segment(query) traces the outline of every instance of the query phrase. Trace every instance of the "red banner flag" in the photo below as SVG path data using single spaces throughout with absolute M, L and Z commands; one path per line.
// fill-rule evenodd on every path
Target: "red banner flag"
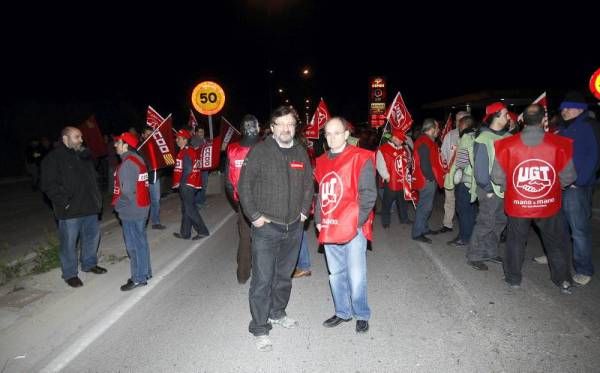
M 155 129 L 160 125 L 162 124 L 165 119 L 153 108 L 150 106 L 148 106 L 146 124 L 154 129 Z
M 398 92 L 392 103 L 389 108 L 387 115 L 387 119 L 390 123 L 392 127 L 392 134 L 396 131 L 400 131 L 406 133 L 410 129 L 413 122 L 412 116 L 408 111 L 401 94 Z
M 108 155 L 107 145 L 98 126 L 95 116 L 91 115 L 86 121 L 79 126 L 79 128 L 82 133 L 83 138 L 93 157 L 97 158 Z
M 304 132 L 306 139 L 319 139 L 319 131 L 324 125 L 331 117 L 327 107 L 322 97 L 313 115 Z
M 449 114 L 448 118 L 441 133 L 440 138 L 442 142 L 443 143 L 445 136 L 452 130 L 453 122 L 452 118 L 452 114 Z
M 160 123 L 149 138 L 144 141 L 138 148 L 148 163 L 149 168 L 153 170 L 173 166 L 175 163 L 174 153 L 175 155 L 175 145 L 172 127 L 172 117 L 170 115 Z
M 238 142 L 241 137 L 241 133 L 222 115 L 221 119 L 219 136 L 222 138 L 221 150 L 225 150 L 228 144 L 231 143 Z
M 198 127 L 198 123 L 195 116 L 193 111 L 190 108 L 190 116 L 188 122 L 188 126 L 194 130 L 195 132 L 197 125 Z
M 214 169 L 219 167 L 220 161 L 220 153 L 222 141 L 222 134 L 213 139 L 209 140 L 198 149 L 198 157 L 201 163 L 200 168 L 203 170 L 209 170 Z

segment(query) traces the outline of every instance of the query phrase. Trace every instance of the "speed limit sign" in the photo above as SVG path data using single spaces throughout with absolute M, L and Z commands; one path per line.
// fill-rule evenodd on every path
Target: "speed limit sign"
M 197 85 L 192 92 L 192 103 L 195 109 L 202 114 L 207 115 L 213 115 L 218 113 L 223 108 L 225 101 L 225 94 L 222 88 L 217 83 L 210 81 L 204 81 Z

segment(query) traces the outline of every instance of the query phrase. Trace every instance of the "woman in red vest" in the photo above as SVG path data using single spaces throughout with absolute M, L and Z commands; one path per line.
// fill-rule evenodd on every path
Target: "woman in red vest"
M 117 212 L 122 224 L 123 234 L 127 252 L 130 259 L 131 276 L 121 288 L 122 291 L 128 291 L 147 284 L 147 280 L 152 276 L 151 269 L 149 247 L 146 234 L 146 223 L 150 207 L 150 200 L 147 168 L 142 158 L 135 150 L 138 143 L 137 137 L 131 133 L 126 132 L 115 138 L 115 148 L 122 161 L 115 172 L 112 204 Z

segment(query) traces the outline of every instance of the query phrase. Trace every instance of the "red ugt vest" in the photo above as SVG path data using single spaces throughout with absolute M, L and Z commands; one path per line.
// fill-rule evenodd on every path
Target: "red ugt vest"
M 137 200 L 136 200 L 138 207 L 145 207 L 150 205 L 148 174 L 145 164 L 140 160 L 133 156 L 127 156 L 115 171 L 114 176 L 114 184 L 113 195 L 111 204 L 115 207 L 121 195 L 120 182 L 119 174 L 118 173 L 123 164 L 128 161 L 132 161 L 139 169 L 138 178 L 136 182 L 136 192 Z
M 239 201 L 238 188 L 238 184 L 242 166 L 245 159 L 251 148 L 242 146 L 238 143 L 233 143 L 228 146 L 227 150 L 228 164 L 228 178 L 233 187 L 234 191 L 233 197 L 235 201 Z
M 494 145 L 496 154 L 496 160 L 505 172 L 506 176 L 506 189 L 504 197 L 504 203 L 505 211 L 508 216 L 522 218 L 543 218 L 552 216 L 559 212 L 561 205 L 561 190 L 559 178 L 560 173 L 572 157 L 572 140 L 561 136 L 545 133 L 542 142 L 536 146 L 528 146 L 521 141 L 521 134 L 496 141 Z
M 176 164 L 173 173 L 173 188 L 179 188 L 181 179 L 183 172 L 183 159 L 186 154 L 189 156 L 192 161 L 192 171 L 187 180 L 186 185 L 187 185 L 196 189 L 200 189 L 202 186 L 200 171 L 200 161 L 198 157 L 197 151 L 190 147 L 186 146 L 186 147 L 180 150 L 177 156 L 176 160 Z
M 391 191 L 402 191 L 404 182 L 404 170 L 408 170 L 407 165 L 409 161 L 408 153 L 402 145 L 399 149 L 393 147 L 389 142 L 379 147 L 382 154 L 388 171 L 390 175 L 390 179 L 388 185 Z
M 315 178 L 319 185 L 319 191 L 321 199 L 321 228 L 318 239 L 320 243 L 346 243 L 352 240 L 357 234 L 359 213 L 359 200 L 358 187 L 360 173 L 366 162 L 374 162 L 374 153 L 347 144 L 343 152 L 331 160 L 326 153 L 316 159 Z M 368 240 L 372 239 L 373 212 L 371 211 L 367 220 L 361 228 L 363 233 Z
M 444 170 L 440 160 L 439 148 L 431 138 L 425 134 L 423 134 L 415 141 L 413 154 L 414 162 L 414 180 L 413 185 L 414 189 L 419 190 L 425 187 L 426 179 L 421 170 L 420 157 L 418 153 L 418 149 L 422 144 L 426 145 L 429 151 L 429 156 L 435 180 L 440 187 L 443 187 L 444 183 Z

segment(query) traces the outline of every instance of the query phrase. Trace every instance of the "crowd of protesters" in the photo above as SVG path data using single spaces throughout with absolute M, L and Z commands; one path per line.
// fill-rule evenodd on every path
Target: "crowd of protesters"
M 488 104 L 481 122 L 468 111 L 458 111 L 454 117 L 455 127 L 442 135 L 439 121 L 428 117 L 408 132 L 392 129 L 386 133 L 370 129 L 358 133 L 343 117 L 330 118 L 322 128 L 320 138 L 312 143 L 303 137 L 297 113 L 288 105 L 276 109 L 265 127 L 254 116 L 246 115 L 240 123 L 241 139 L 222 148 L 227 197 L 238 212 L 239 237 L 237 279 L 240 285 L 251 279 L 249 301 L 252 318 L 249 327 L 261 352 L 273 349 L 268 334 L 273 325 L 292 329 L 299 324 L 285 313 L 294 278 L 310 276 L 310 259 L 306 229 L 313 214 L 319 242 L 326 255 L 335 314 L 322 324 L 329 328 L 356 318 L 356 332 L 366 333 L 371 312 L 367 302 L 366 265 L 367 242 L 372 239 L 374 207 L 379 191 L 381 225 L 388 233 L 393 231 L 392 211 L 397 211 L 400 224 L 412 225 L 411 238 L 424 245 L 433 243 L 431 236 L 458 231 L 448 246 L 465 249 L 466 265 L 484 272 L 490 263 L 504 266 L 505 282 L 512 288 L 520 287 L 528 232 L 532 223 L 537 225 L 545 255 L 533 260 L 549 264 L 551 279 L 563 293 L 571 293 L 573 284 L 585 286 L 593 276 L 591 233 L 592 189 L 597 182 L 600 165 L 600 127 L 582 94 L 571 92 L 561 102 L 558 113 L 549 120 L 544 107 L 532 103 L 519 119 L 502 101 Z M 47 139 L 31 141 L 27 148 L 27 169 L 32 178 L 32 189 L 40 188 L 52 203 L 59 232 L 62 275 L 66 283 L 74 288 L 84 285 L 77 275 L 79 260 L 82 271 L 103 274 L 107 270 L 96 265 L 100 234 L 98 220 L 103 204 L 99 183 L 106 183 L 113 196 L 113 205 L 122 225 L 125 247 L 131 262 L 131 276 L 121 288 L 124 292 L 146 284 L 152 275 L 146 228 L 165 229 L 160 219 L 161 180 L 168 172 L 150 167 L 150 162 L 135 150 L 140 142 L 150 140 L 155 129 L 146 126 L 139 137 L 135 127 L 115 138 L 106 135 L 107 155 L 94 162 L 77 127 L 66 127 L 54 150 Z M 171 188 L 179 192 L 181 204 L 181 224 L 175 238 L 197 240 L 211 235 L 199 211 L 206 202 L 208 170 L 202 167 L 200 149 L 207 141 L 201 128 L 182 128 L 173 135 L 179 149 L 174 166 Z M 429 222 L 436 198 L 444 197 L 444 215 L 440 229 L 431 229 Z M 78 260 L 76 242 L 80 238 L 82 250 Z M 505 251 L 499 248 L 506 241 Z

